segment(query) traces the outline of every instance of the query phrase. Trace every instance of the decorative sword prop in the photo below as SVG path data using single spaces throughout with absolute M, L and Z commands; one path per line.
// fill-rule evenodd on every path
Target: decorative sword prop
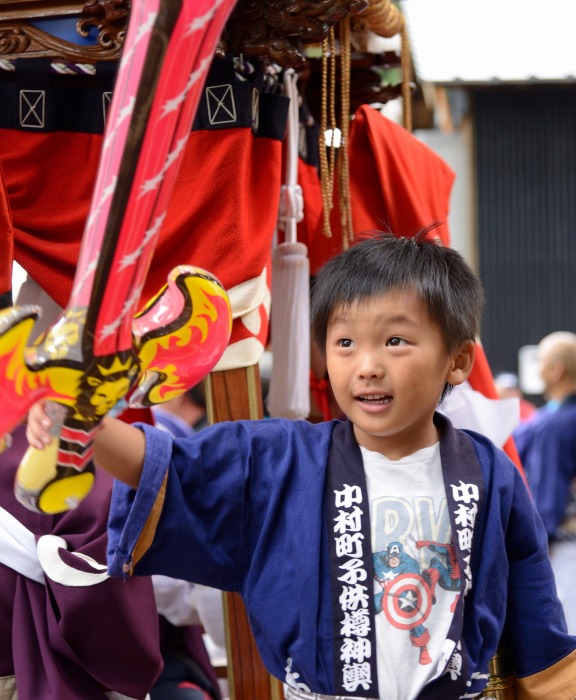
M 90 490 L 93 481 L 92 442 L 101 420 L 119 400 L 133 390 L 130 406 L 147 406 L 174 398 L 201 380 L 217 362 L 228 341 L 231 328 L 231 311 L 226 293 L 214 275 L 192 267 L 177 267 L 170 275 L 166 286 L 137 313 L 142 291 L 204 82 L 220 35 L 235 0 L 139 0 L 133 4 L 126 39 L 105 134 L 97 178 L 69 303 L 53 326 L 35 344 L 26 344 L 40 311 L 39 307 L 13 307 L 0 313 L 0 400 L 9 409 L 0 420 L 0 436 L 18 425 L 34 402 L 47 398 L 54 425 L 52 444 L 44 451 L 28 450 L 17 473 L 15 489 L 18 500 L 31 510 L 54 514 L 77 506 Z

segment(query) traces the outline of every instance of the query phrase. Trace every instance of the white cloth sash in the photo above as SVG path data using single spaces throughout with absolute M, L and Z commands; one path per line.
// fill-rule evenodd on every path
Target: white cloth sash
M 28 529 L 6 510 L 0 507 L 0 562 L 29 578 L 42 584 L 45 582 L 44 574 L 37 555 L 36 539 L 32 532 Z
M 66 586 L 80 587 L 96 585 L 108 579 L 107 566 L 80 552 L 73 553 L 74 558 L 80 562 L 87 563 L 94 571 L 89 572 L 68 564 L 60 557 L 59 550 L 68 550 L 68 544 L 63 538 L 53 535 L 42 535 L 36 543 L 35 535 L 7 511 L 0 507 L 0 563 L 37 582 L 45 584 L 45 574 L 53 581 Z
M 346 696 L 337 696 L 321 694 L 302 690 L 289 686 L 285 686 L 285 700 L 368 700 L 365 698 Z

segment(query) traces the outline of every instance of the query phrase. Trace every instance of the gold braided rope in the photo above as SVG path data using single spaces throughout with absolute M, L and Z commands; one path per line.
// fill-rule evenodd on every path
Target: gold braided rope
M 388 14 L 391 4 L 391 0 L 370 0 L 369 5 L 361 15 L 371 26 L 374 22 L 378 23 Z
M 401 89 L 402 95 L 403 111 L 402 116 L 404 128 L 411 132 L 413 128 L 412 111 L 411 73 L 411 62 L 409 41 L 406 26 L 404 25 L 401 31 L 401 61 L 402 83 Z
M 353 240 L 353 228 L 351 203 L 348 148 L 350 119 L 350 91 L 351 69 L 351 33 L 350 16 L 347 16 L 340 24 L 340 45 L 341 95 L 341 135 L 339 169 L 340 200 L 342 239 L 342 247 L 345 251 Z
M 328 151 L 330 167 L 330 212 L 334 206 L 334 187 L 336 172 L 336 154 L 338 153 L 336 143 L 336 133 L 338 129 L 338 122 L 336 118 L 336 71 L 337 67 L 336 54 L 336 33 L 333 26 L 328 33 L 330 41 L 330 91 L 328 101 L 328 106 L 330 114 L 330 122 L 328 129 L 331 135 L 330 140 L 330 150 Z
M 321 189 L 323 208 L 323 232 L 328 238 L 332 237 L 330 222 L 330 214 L 333 204 L 334 164 L 335 157 L 332 138 L 330 145 L 330 161 L 328 157 L 326 142 L 326 134 L 328 127 L 328 115 L 330 116 L 332 133 L 334 136 L 335 122 L 334 92 L 335 80 L 334 74 L 335 58 L 335 43 L 333 27 L 331 27 L 326 38 L 322 42 L 321 106 L 321 113 L 319 137 L 319 152 Z M 328 82 L 330 72 L 330 94 L 328 88 Z M 327 105 L 330 99 L 331 105 Z
M 331 134 L 329 156 L 331 183 L 332 192 L 333 192 L 337 150 L 336 143 L 336 133 L 338 126 L 336 115 L 336 87 L 337 65 L 336 39 L 334 25 L 329 29 L 330 51 L 330 77 L 329 98 L 328 102 L 330 123 L 329 128 Z M 331 199 L 330 208 L 334 207 Z
M 382 37 L 388 38 L 392 37 L 401 32 L 405 23 L 403 15 L 397 7 L 391 3 L 387 3 L 386 7 L 382 9 L 379 13 L 374 15 L 368 22 L 370 30 Z
M 411 75 L 411 66 L 410 49 L 405 19 L 401 11 L 389 0 L 370 0 L 370 4 L 363 14 L 369 30 L 382 37 L 390 38 L 399 33 L 401 37 L 401 63 L 402 79 L 401 92 L 403 100 L 403 127 L 412 132 L 413 125 L 412 114 Z

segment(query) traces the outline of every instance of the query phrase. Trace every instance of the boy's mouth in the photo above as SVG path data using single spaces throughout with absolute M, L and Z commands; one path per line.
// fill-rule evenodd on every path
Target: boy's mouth
M 392 401 L 392 397 L 390 395 L 382 394 L 376 395 L 360 395 L 356 397 L 358 401 L 369 404 L 375 404 L 377 405 L 390 403 Z

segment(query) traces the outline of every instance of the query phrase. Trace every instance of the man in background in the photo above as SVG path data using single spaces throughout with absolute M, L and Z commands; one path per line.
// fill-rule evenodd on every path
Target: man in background
M 176 437 L 187 437 L 208 425 L 207 418 L 205 394 L 202 382 L 177 397 L 165 403 L 153 406 L 152 410 L 156 425 L 160 428 L 172 433 Z
M 564 607 L 569 633 L 576 634 L 576 598 L 573 593 L 576 572 L 576 334 L 562 331 L 553 333 L 543 338 L 539 345 L 539 370 L 544 386 L 544 394 L 549 403 L 539 411 L 534 419 L 525 424 L 522 446 L 519 450 L 536 505 L 548 533 L 550 544 L 550 556 L 556 580 L 558 595 Z

